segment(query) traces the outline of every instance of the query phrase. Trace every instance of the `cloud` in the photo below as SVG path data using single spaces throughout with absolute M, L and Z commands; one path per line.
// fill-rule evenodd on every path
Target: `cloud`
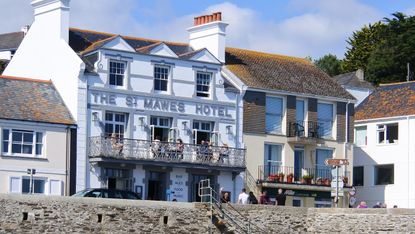
M 274 9 L 276 15 L 283 10 L 289 11 L 293 15 L 282 20 L 264 19 L 259 12 L 227 2 L 210 6 L 203 10 L 192 14 L 176 17 L 169 1 L 157 0 L 152 9 L 143 7 L 138 0 L 90 0 L 86 1 L 71 0 L 71 26 L 126 35 L 171 41 L 188 42 L 187 28 L 191 26 L 195 16 L 222 10 L 224 20 L 229 24 L 227 31 L 227 46 L 237 47 L 296 56 L 302 57 L 309 56 L 317 58 L 331 52 L 342 58 L 346 45 L 345 41 L 350 34 L 364 25 L 382 18 L 382 14 L 372 7 L 361 3 L 356 0 L 345 1 L 341 0 L 291 0 L 285 9 Z M 2 0 L 4 7 L 0 7 L 0 13 L 3 19 L 9 19 L 0 22 L 0 33 L 19 30 L 21 26 L 32 23 L 33 17 L 33 11 L 27 0 Z M 140 18 L 136 14 L 141 14 L 145 16 Z

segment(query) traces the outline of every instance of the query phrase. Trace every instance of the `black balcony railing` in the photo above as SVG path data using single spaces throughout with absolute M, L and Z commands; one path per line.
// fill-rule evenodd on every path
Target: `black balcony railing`
M 283 166 L 275 165 L 260 165 L 258 172 L 258 182 L 281 183 L 288 183 L 309 184 L 327 186 L 331 186 L 332 175 L 331 168 L 324 166 L 317 166 L 314 168 L 299 168 Z M 348 186 L 349 182 L 349 175 L 350 173 L 346 171 L 344 175 L 342 175 L 343 181 L 345 186 Z
M 291 137 L 307 137 L 305 136 L 312 138 L 320 138 L 321 134 L 321 131 L 319 127 L 319 123 L 310 121 L 298 121 L 294 122 L 289 122 L 289 129 L 288 136 Z
M 220 146 L 198 145 L 179 143 L 141 140 L 135 139 L 115 139 L 111 137 L 98 137 L 89 137 L 89 157 L 107 157 L 116 159 L 133 160 L 142 160 L 155 161 L 193 163 L 210 165 L 214 166 L 235 167 L 245 167 L 245 149 L 233 148 L 225 146 Z

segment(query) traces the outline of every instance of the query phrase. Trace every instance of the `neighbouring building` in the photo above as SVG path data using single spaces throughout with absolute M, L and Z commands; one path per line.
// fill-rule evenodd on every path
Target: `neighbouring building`
M 415 208 L 415 146 L 414 142 L 415 136 L 415 82 L 400 83 L 381 85 L 366 99 L 356 108 L 354 160 L 354 174 L 353 183 L 356 188 L 356 197 L 358 201 L 366 201 L 371 208 L 374 205 L 378 202 L 386 203 L 389 208 L 396 205 L 400 208 Z
M 197 182 L 203 179 L 211 179 L 217 188 L 230 193 L 233 202 L 244 185 L 257 192 L 267 189 L 273 197 L 277 188 L 284 188 L 289 196 L 286 205 L 317 206 L 331 206 L 330 184 L 332 169 L 324 165 L 324 160 L 330 158 L 347 158 L 352 164 L 353 116 L 355 99 L 329 77 L 309 62 L 303 59 L 226 47 L 226 23 L 222 21 L 221 13 L 196 17 L 193 26 L 189 28 L 189 43 L 173 43 L 73 28 L 69 28 L 69 0 L 36 0 L 31 2 L 35 9 L 35 20 L 3 74 L 37 77 L 51 77 L 77 122 L 78 128 L 77 155 L 77 190 L 92 187 L 121 188 L 140 192 L 145 199 L 167 200 L 175 198 L 179 201 L 198 201 Z M 293 182 L 288 183 L 286 175 L 280 183 L 274 179 L 278 173 L 293 174 Z M 345 180 L 353 173 L 350 167 L 343 167 L 341 175 Z M 314 177 L 312 184 L 300 184 L 302 177 L 309 178 Z
M 364 72 L 361 68 L 356 71 L 338 75 L 333 77 L 333 79 L 351 94 L 356 98 L 356 106 L 358 105 L 368 96 L 374 91 L 375 87 L 374 85 L 364 79 Z
M 59 94 L 51 81 L 5 76 L 0 76 L 0 140 L 1 144 L 0 159 L 0 193 L 31 193 L 53 195 L 67 195 L 75 189 L 75 164 L 76 125 L 69 111 L 64 104 Z
M 238 80 L 245 91 L 243 109 L 243 140 L 247 150 L 247 186 L 258 193 L 262 191 L 267 191 L 271 198 L 275 198 L 276 193 L 279 188 L 283 189 L 288 196 L 286 205 L 317 207 L 332 207 L 332 201 L 331 190 L 332 168 L 325 165 L 325 160 L 330 158 L 349 159 L 350 166 L 343 166 L 341 175 L 345 183 L 344 195 L 346 199 L 341 199 L 340 206 L 348 207 L 348 196 L 347 192 L 351 184 L 348 179 L 352 175 L 353 145 L 354 98 L 332 79 L 306 59 L 235 49 L 227 49 L 226 66 L 225 73 Z
M 242 188 L 245 168 L 245 150 L 242 141 L 242 96 L 221 73 L 225 52 L 226 23 L 222 22 L 220 13 L 196 18 L 193 27 L 189 28 L 190 44 L 175 43 L 69 28 L 69 0 L 35 0 L 30 3 L 34 6 L 35 19 L 3 74 L 33 77 L 51 78 L 78 124 L 77 144 L 77 191 L 94 186 L 132 190 L 140 193 L 144 199 L 190 201 L 199 200 L 197 183 L 202 179 L 211 179 L 217 190 L 230 191 L 233 202 Z

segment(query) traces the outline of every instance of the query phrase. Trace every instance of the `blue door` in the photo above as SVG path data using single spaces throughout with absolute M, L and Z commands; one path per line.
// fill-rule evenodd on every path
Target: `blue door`
M 302 177 L 302 169 L 304 166 L 304 150 L 302 149 L 295 149 L 294 154 L 294 180 L 297 181 Z

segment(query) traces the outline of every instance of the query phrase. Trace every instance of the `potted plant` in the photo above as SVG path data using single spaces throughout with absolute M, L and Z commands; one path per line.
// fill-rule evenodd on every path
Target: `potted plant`
M 316 180 L 316 184 L 318 185 L 322 185 L 323 183 L 323 179 L 320 177 L 319 176 Z
M 303 178 L 306 184 L 311 184 L 312 183 L 313 175 L 304 175 Z
M 329 178 L 325 178 L 323 181 L 323 184 L 327 186 L 330 186 L 331 184 L 331 180 Z
M 284 182 L 284 180 L 285 174 L 281 172 L 277 175 L 279 175 L 279 182 Z
M 287 183 L 293 183 L 294 176 L 293 173 L 289 173 L 287 176 Z

